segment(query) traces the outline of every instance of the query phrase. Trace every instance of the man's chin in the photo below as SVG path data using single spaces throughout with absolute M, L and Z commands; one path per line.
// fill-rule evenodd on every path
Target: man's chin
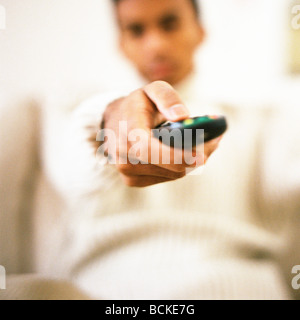
M 164 81 L 172 85 L 176 83 L 176 80 L 174 76 L 170 75 L 157 75 L 153 76 L 154 75 L 147 77 L 150 82 L 159 81 Z

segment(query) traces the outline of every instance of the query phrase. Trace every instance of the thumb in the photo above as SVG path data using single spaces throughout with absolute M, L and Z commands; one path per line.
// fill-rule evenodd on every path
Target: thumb
M 144 91 L 150 100 L 154 103 L 157 108 L 159 112 L 163 114 L 167 120 L 174 121 L 178 121 L 183 120 L 189 117 L 190 113 L 186 106 L 182 102 L 178 94 L 172 86 L 166 82 L 162 81 L 156 81 L 149 84 L 144 87 Z

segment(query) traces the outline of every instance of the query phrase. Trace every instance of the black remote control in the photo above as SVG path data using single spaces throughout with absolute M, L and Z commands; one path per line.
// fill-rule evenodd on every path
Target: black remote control
M 164 143 L 171 147 L 177 147 L 174 141 L 175 139 L 172 135 L 170 139 L 163 139 L 163 133 L 162 129 L 166 129 L 169 133 L 175 130 L 180 130 L 181 134 L 181 137 L 179 145 L 183 147 L 192 147 L 196 146 L 200 142 L 207 142 L 216 138 L 222 135 L 227 129 L 227 122 L 225 116 L 214 116 L 207 115 L 205 116 L 189 118 L 178 122 L 172 122 L 168 121 L 161 124 L 154 131 L 154 136 Z M 186 129 L 191 129 L 189 135 L 189 139 L 185 139 L 184 135 Z M 204 131 L 198 129 L 203 129 Z

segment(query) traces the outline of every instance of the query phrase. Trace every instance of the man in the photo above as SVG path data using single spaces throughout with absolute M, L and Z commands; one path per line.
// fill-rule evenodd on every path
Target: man
M 144 118 L 145 125 L 144 129 L 151 129 L 146 124 L 151 120 L 153 128 L 164 120 L 178 121 L 186 118 L 191 114 L 173 88 L 167 84 L 175 85 L 183 81 L 194 72 L 194 58 L 195 50 L 203 40 L 204 31 L 198 20 L 198 6 L 196 1 L 151 1 L 113 1 L 116 5 L 116 12 L 120 33 L 120 47 L 145 80 L 151 82 L 162 80 L 166 82 L 152 83 L 135 92 L 129 97 L 112 104 L 106 111 L 104 115 L 105 128 L 116 129 L 110 126 L 110 118 L 115 124 L 117 117 L 113 111 L 120 108 L 129 109 L 128 104 L 135 106 L 145 102 L 143 113 L 147 112 L 151 116 Z M 138 166 L 119 166 L 123 181 L 130 186 L 145 186 L 183 177 L 186 167 L 178 168 L 179 172 L 174 172 L 170 167 L 157 170 L 155 166 L 140 167 L 143 172 L 143 177 L 138 176 Z M 216 141 L 206 146 L 206 157 L 216 148 Z M 138 128 L 129 124 L 128 131 Z M 137 115 L 137 110 L 132 109 L 133 113 Z M 157 106 L 153 110 L 153 103 Z M 118 120 L 125 120 L 124 117 Z M 137 126 L 141 128 L 141 123 Z
M 184 3 L 176 1 L 173 3 L 163 1 L 159 3 L 155 1 L 137 1 L 125 2 L 116 0 L 116 13 L 120 34 L 120 46 L 122 50 L 144 78 L 151 82 L 158 80 L 163 80 L 173 85 L 183 80 L 193 72 L 194 68 L 194 61 L 193 57 L 196 49 L 202 42 L 204 37 L 204 31 L 198 20 L 198 6 L 197 1 L 191 0 Z
M 195 0 L 120 0 L 114 2 L 120 34 L 120 47 L 139 72 L 144 80 L 140 87 L 133 91 L 97 96 L 83 103 L 72 115 L 60 151 L 55 158 L 48 152 L 48 175 L 69 204 L 71 214 L 65 223 L 68 245 L 61 253 L 61 270 L 81 287 L 94 297 L 108 299 L 283 299 L 290 297 L 278 269 L 276 260 L 285 244 L 284 233 L 279 231 L 285 217 L 278 218 L 276 224 L 271 223 L 273 215 L 261 214 L 257 205 L 259 199 L 258 142 L 262 121 L 255 112 L 211 105 L 192 89 L 195 50 L 203 41 L 204 31 L 198 20 L 198 8 Z M 222 113 L 228 117 L 230 129 L 225 135 L 218 149 L 220 138 L 204 145 L 204 150 L 191 165 L 184 161 L 180 164 L 159 162 L 145 164 L 142 152 L 135 154 L 138 164 L 122 161 L 104 164 L 100 163 L 106 155 L 95 156 L 101 143 L 98 133 L 101 126 L 117 135 L 116 152 L 122 160 L 130 158 L 128 152 L 134 143 L 127 136 L 132 130 L 141 129 L 147 134 L 142 141 L 147 146 L 150 155 L 153 144 L 165 148 L 151 136 L 151 129 L 164 120 L 176 121 L 187 118 L 192 114 Z M 186 175 L 187 169 L 206 164 L 202 175 Z M 182 151 L 169 149 L 173 161 Z M 109 157 L 112 142 L 105 140 Z M 126 124 L 126 129 L 120 129 L 121 122 Z

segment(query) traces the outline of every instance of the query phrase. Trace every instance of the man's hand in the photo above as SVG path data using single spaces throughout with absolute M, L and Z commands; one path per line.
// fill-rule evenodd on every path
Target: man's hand
M 183 120 L 189 117 L 189 112 L 180 99 L 176 91 L 167 82 L 157 81 L 133 92 L 128 96 L 115 101 L 108 106 L 104 114 L 104 129 L 114 133 L 117 140 L 108 138 L 105 142 L 108 155 L 115 160 L 115 164 L 125 184 L 132 187 L 144 187 L 170 181 L 176 180 L 185 176 L 188 168 L 195 168 L 204 164 L 217 147 L 220 139 L 215 139 L 204 145 L 204 153 L 199 154 L 192 150 L 189 152 L 179 149 L 171 148 L 163 144 L 157 139 L 153 137 L 151 130 L 164 121 L 178 121 Z M 170 161 L 166 162 L 161 155 L 168 154 Z M 139 147 L 137 152 L 132 152 L 137 142 Z M 153 161 L 153 155 L 157 160 Z

